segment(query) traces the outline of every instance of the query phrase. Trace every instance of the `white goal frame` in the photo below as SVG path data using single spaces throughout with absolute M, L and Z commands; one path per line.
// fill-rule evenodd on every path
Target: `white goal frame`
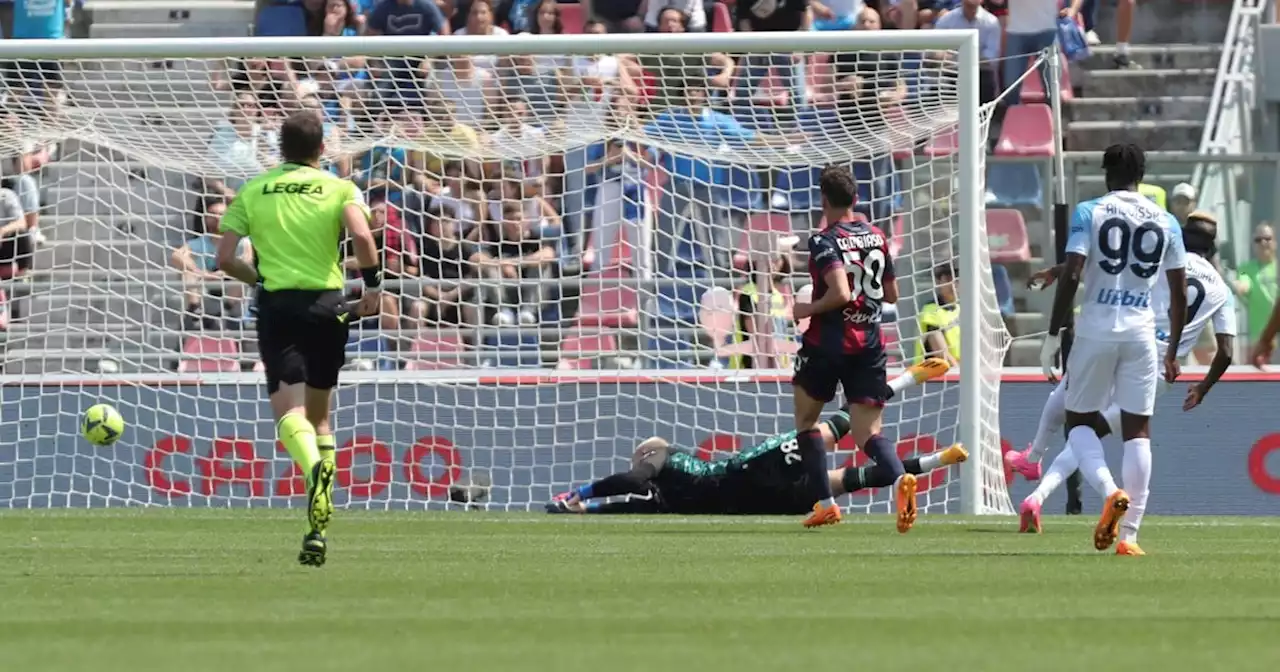
M 983 241 L 978 240 L 983 203 L 981 161 L 985 148 L 978 87 L 979 41 L 976 30 L 934 30 L 926 31 L 864 31 L 609 35 L 605 45 L 595 35 L 512 36 L 261 38 L 248 37 L 43 40 L 0 40 L 0 60 L 33 60 L 288 57 L 329 57 L 335 54 L 386 57 L 410 54 L 425 56 L 595 54 L 605 46 L 611 52 L 663 54 L 697 53 L 900 51 L 948 50 L 956 53 L 958 108 L 957 183 L 958 199 L 959 275 L 975 279 L 983 270 Z M 980 282 L 965 282 L 960 289 L 968 309 L 961 312 L 962 357 L 959 378 L 959 438 L 964 444 L 981 450 L 982 377 L 993 373 L 981 370 Z M 167 375 L 36 376 L 13 374 L 0 375 L 0 384 L 35 384 L 42 385 L 119 383 L 144 386 L 183 383 L 260 384 L 261 373 L 183 374 Z M 679 380 L 691 378 L 689 373 L 654 371 L 617 372 L 601 371 L 582 372 L 507 370 L 513 378 L 558 381 L 609 379 Z M 344 373 L 343 382 L 397 382 L 493 379 L 504 374 L 502 369 L 451 370 L 446 376 L 425 372 Z M 970 515 L 982 511 L 982 479 L 977 459 L 963 465 L 961 511 Z M 707 371 L 697 373 L 698 380 L 721 379 L 728 382 L 780 376 L 782 370 L 761 370 L 753 374 Z

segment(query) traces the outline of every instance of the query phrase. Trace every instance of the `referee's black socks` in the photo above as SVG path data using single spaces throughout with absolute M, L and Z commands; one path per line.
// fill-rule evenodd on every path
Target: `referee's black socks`
M 815 501 L 829 505 L 833 497 L 827 471 L 826 447 L 820 428 L 814 428 L 798 433 L 797 439 L 798 453 L 801 458 L 803 467 L 810 482 Z

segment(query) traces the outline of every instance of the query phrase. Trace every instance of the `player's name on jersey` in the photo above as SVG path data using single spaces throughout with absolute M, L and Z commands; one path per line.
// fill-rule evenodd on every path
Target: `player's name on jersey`
M 293 182 L 289 183 L 268 183 L 263 186 L 261 193 L 263 196 L 280 194 L 323 195 L 323 186 L 318 183 L 300 183 Z
M 836 238 L 837 246 L 842 250 L 858 250 L 882 247 L 885 242 L 882 235 L 875 233 L 867 233 L 848 236 Z

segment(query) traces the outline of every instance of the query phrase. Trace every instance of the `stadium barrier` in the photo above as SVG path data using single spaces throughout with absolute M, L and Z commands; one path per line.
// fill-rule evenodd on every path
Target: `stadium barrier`
M 705 455 L 738 449 L 790 425 L 790 387 L 786 379 L 763 377 L 706 385 L 659 383 L 625 373 L 594 385 L 549 384 L 543 376 L 492 378 L 469 382 L 417 382 L 362 384 L 343 388 L 338 396 L 340 504 L 370 510 L 448 507 L 450 486 L 491 480 L 489 504 L 504 508 L 534 507 L 568 486 L 625 467 L 634 446 L 631 437 L 657 434 Z M 298 506 L 303 482 L 282 448 L 254 438 L 273 435 L 268 405 L 261 384 L 209 382 L 208 378 L 161 385 L 106 383 L 79 386 L 20 384 L 0 386 L 0 441 L 15 450 L 16 459 L 0 465 L 0 506 L 41 508 L 145 504 L 184 506 Z M 1273 400 L 1280 395 L 1280 374 L 1229 373 L 1201 408 L 1186 414 L 1180 409 L 1189 375 L 1158 403 L 1155 425 L 1152 514 L 1253 515 L 1280 513 L 1280 428 L 1267 421 Z M 930 452 L 953 442 L 955 404 L 917 393 L 889 410 L 899 415 L 899 453 Z M 1001 388 L 1002 450 L 1024 446 L 1033 437 L 1040 412 L 1051 386 L 1036 374 L 1006 375 Z M 41 413 L 46 408 L 84 408 L 103 400 L 136 410 L 123 441 L 110 448 L 97 448 L 78 438 L 75 415 Z M 959 475 L 938 472 L 923 481 L 922 489 L 959 486 Z M 863 463 L 846 442 L 834 460 L 840 464 Z M 1011 487 L 1015 503 L 1030 490 L 1020 479 Z M 688 427 L 724 427 L 719 433 L 696 435 Z M 1117 468 L 1120 452 L 1109 439 L 1109 458 Z M 1061 492 L 1046 510 L 1062 511 Z M 1086 511 L 1097 499 L 1086 492 Z

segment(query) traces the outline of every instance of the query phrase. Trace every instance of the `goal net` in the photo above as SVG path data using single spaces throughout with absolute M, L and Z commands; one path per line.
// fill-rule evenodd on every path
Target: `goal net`
M 925 512 L 1011 513 L 999 449 L 999 373 L 1008 339 L 995 299 L 980 196 L 987 114 L 976 105 L 976 40 L 963 33 L 894 31 L 888 33 L 680 36 L 524 36 L 496 39 L 89 40 L 25 47 L 22 74 L 3 91 L 0 150 L 14 203 L 40 198 L 34 229 L 12 229 L 0 242 L 4 399 L 0 436 L 14 457 L 0 462 L 0 505 L 21 507 L 132 505 L 291 507 L 301 505 L 302 479 L 275 439 L 256 351 L 253 294 L 218 272 L 214 260 L 219 216 L 241 182 L 278 162 L 278 122 L 295 109 L 312 108 L 326 118 L 325 166 L 364 188 L 390 279 L 381 316 L 355 324 L 336 405 L 340 506 L 376 509 L 453 507 L 538 508 L 558 492 L 625 467 L 636 442 L 653 435 L 712 458 L 793 429 L 790 374 L 798 334 L 789 306 L 807 291 L 807 236 L 822 225 L 816 173 L 831 163 L 850 166 L 859 183 L 858 209 L 891 238 L 902 299 L 885 314 L 891 367 L 899 371 L 924 351 L 920 316 L 940 302 L 951 325 L 940 332 L 963 364 L 944 379 L 909 390 L 887 408 L 885 432 L 907 457 L 967 442 L 970 463 L 923 477 L 920 502 Z M 129 426 L 117 445 L 97 449 L 78 437 L 81 411 L 103 401 L 117 406 Z M 887 512 L 887 494 L 861 492 L 848 502 L 854 511 Z M 864 464 L 846 440 L 833 464 Z

